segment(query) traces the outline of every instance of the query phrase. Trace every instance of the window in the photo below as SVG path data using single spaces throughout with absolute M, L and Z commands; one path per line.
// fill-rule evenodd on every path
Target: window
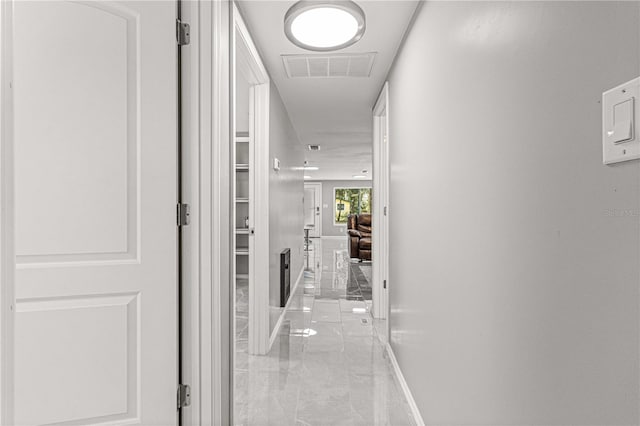
M 334 224 L 346 224 L 349 214 L 371 213 L 372 197 L 371 188 L 334 188 Z

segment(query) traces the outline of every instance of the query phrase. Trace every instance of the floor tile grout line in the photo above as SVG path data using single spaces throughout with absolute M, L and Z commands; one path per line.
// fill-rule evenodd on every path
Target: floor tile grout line
M 340 322 L 342 331 L 342 337 L 343 345 L 342 350 L 344 358 L 345 365 L 347 372 L 348 393 L 349 405 L 349 410 L 350 420 L 355 421 L 354 414 L 353 401 L 351 388 L 351 377 L 349 373 L 349 363 L 346 354 L 346 337 L 343 319 L 343 313 L 339 301 L 338 304 L 340 318 Z M 351 269 L 349 266 L 349 272 Z
M 294 423 L 297 424 L 299 419 L 298 418 L 298 414 L 300 406 L 301 382 L 305 372 L 305 363 L 306 353 L 305 348 L 308 343 L 308 336 L 305 341 L 304 332 L 303 333 L 303 342 L 301 350 L 301 375 L 298 379 L 298 383 L 296 395 L 296 405 L 294 415 Z M 309 310 L 310 320 L 309 329 L 311 329 L 312 320 L 314 307 L 315 307 L 315 283 L 316 285 L 315 272 L 313 275 L 314 293 L 311 297 L 311 305 Z M 306 284 L 305 286 L 304 284 L 302 294 L 303 292 L 303 313 L 304 311 L 304 300 Z M 307 256 L 309 256 L 309 252 L 307 252 Z M 301 422 L 306 423 L 302 419 Z M 315 255 L 314 257 L 314 263 L 315 261 Z M 303 321 L 303 327 L 305 325 Z

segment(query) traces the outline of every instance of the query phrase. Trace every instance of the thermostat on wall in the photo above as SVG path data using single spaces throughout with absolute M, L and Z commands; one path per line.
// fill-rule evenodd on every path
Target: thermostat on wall
M 603 117 L 603 164 L 611 164 L 640 158 L 640 136 L 636 127 L 640 121 L 640 109 L 638 102 L 640 95 L 640 77 L 605 92 L 602 99 Z

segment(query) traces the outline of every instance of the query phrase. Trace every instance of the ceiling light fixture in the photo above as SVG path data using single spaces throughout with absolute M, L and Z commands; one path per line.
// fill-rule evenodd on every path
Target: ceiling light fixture
M 353 175 L 351 176 L 355 179 L 366 179 L 367 177 L 363 175 Z
M 305 166 L 304 165 L 303 170 L 311 170 L 309 171 L 319 170 L 319 167 L 315 166 Z
M 353 1 L 345 0 L 334 1 L 330 0 L 301 0 L 294 4 L 286 13 L 284 23 L 286 36 L 294 44 L 304 49 L 315 51 L 333 51 L 348 47 L 362 38 L 366 28 L 365 15 L 362 9 Z
M 304 175 L 304 179 L 311 179 L 312 177 L 308 175 Z

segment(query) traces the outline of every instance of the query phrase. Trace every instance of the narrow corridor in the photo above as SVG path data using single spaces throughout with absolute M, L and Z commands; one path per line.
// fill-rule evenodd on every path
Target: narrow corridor
M 315 239 L 311 246 L 303 280 L 292 296 L 291 304 L 282 327 L 269 355 L 265 356 L 247 356 L 245 334 L 241 335 L 236 350 L 235 391 L 235 423 L 245 425 L 415 425 L 411 418 L 409 407 L 394 376 L 377 331 L 385 326 L 383 322 L 374 323 L 370 313 L 370 264 L 350 263 L 345 241 L 332 239 Z

